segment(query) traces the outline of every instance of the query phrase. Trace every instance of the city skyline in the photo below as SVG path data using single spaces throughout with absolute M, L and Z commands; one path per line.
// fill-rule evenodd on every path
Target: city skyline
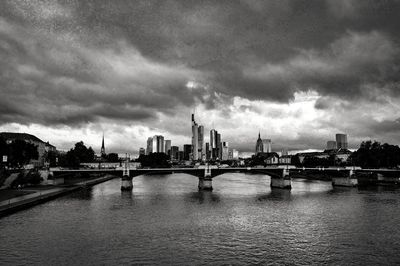
M 316 149 L 323 150 L 336 133 L 348 134 L 348 148 L 355 149 L 364 140 L 370 139 L 398 145 L 400 141 L 400 112 L 399 75 L 400 41 L 397 26 L 399 1 L 326 1 L 214 1 L 126 2 L 122 1 L 89 3 L 85 1 L 53 2 L 27 1 L 1 1 L 0 6 L 0 132 L 25 132 L 47 140 L 61 150 L 68 150 L 78 141 L 83 141 L 97 151 L 101 148 L 101 138 L 104 131 L 107 151 L 136 153 L 148 136 L 163 135 L 180 147 L 191 142 L 191 129 L 187 122 L 192 109 L 196 108 L 196 121 L 207 129 L 216 128 L 232 146 L 243 152 L 254 152 L 254 141 L 260 128 L 263 136 L 273 140 L 274 149 L 302 150 Z

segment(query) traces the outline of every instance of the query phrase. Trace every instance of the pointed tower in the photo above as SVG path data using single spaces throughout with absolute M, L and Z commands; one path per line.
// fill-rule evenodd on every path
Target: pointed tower
M 106 155 L 105 151 L 104 140 L 104 131 L 103 134 L 102 143 L 101 150 L 101 154 L 102 156 Z
M 260 153 L 264 152 L 263 147 L 263 142 L 260 136 L 260 130 L 259 133 L 258 138 L 256 142 L 255 153 L 256 155 Z

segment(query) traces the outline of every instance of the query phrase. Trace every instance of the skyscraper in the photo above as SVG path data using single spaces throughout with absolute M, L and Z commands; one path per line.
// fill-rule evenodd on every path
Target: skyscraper
M 346 149 L 348 148 L 347 135 L 345 134 L 336 134 L 336 137 L 337 149 Z
M 222 142 L 221 145 L 221 154 L 220 159 L 223 160 L 228 160 L 229 158 L 229 149 L 228 142 Z
M 183 152 L 184 152 L 183 160 L 190 160 L 190 155 L 192 151 L 192 145 L 188 144 L 185 144 L 183 148 L 184 148 Z
M 177 146 L 171 146 L 171 151 L 170 149 L 171 157 L 170 155 L 171 160 L 178 160 L 179 158 L 179 147 Z
M 333 150 L 337 148 L 337 144 L 336 141 L 327 141 L 327 145 L 326 149 L 329 150 Z
M 206 160 L 210 160 L 211 159 L 210 144 L 207 142 L 205 146 L 205 148 Z
M 199 158 L 198 154 L 199 146 L 199 139 L 198 135 L 199 131 L 198 129 L 198 125 L 195 121 L 194 116 L 194 114 L 192 114 L 192 158 L 190 159 L 194 160 L 198 160 Z
M 221 134 L 217 133 L 216 140 L 216 147 L 217 145 L 216 152 L 216 159 L 221 159 L 222 155 L 222 147 L 221 138 Z
M 157 153 L 164 152 L 164 137 L 160 135 L 156 135 L 152 137 L 149 137 L 147 141 L 147 146 L 146 153 L 147 155 L 151 153 Z
M 204 149 L 204 127 L 201 125 L 199 125 L 198 128 L 198 159 L 203 159 Z
M 156 152 L 160 153 L 164 153 L 165 151 L 164 137 L 162 135 L 158 135 L 157 137 L 156 135 L 157 141 L 157 150 Z
M 165 147 L 164 152 L 168 155 L 170 155 L 171 144 L 171 140 L 165 140 Z
M 210 159 L 216 159 L 217 155 L 216 150 L 217 152 L 217 136 L 218 132 L 215 129 L 211 129 L 213 130 L 210 130 Z

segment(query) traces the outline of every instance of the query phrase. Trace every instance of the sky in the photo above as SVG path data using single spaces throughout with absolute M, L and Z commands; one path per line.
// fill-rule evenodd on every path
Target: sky
M 82 141 L 99 153 L 103 132 L 105 136 L 106 152 L 137 154 L 140 147 L 145 147 L 148 136 L 160 134 L 177 146 L 191 142 L 191 113 L 195 112 L 197 122 L 205 127 L 206 133 L 213 127 L 221 133 L 223 141 L 243 153 L 253 152 L 259 131 L 262 138 L 272 139 L 273 150 L 278 151 L 284 148 L 290 150 L 324 149 L 328 140 L 335 140 L 335 133 L 347 133 L 350 148 L 357 148 L 362 141 L 371 139 L 396 145 L 400 144 L 400 19 L 400 1 L 345 0 L 263 1 L 192 1 L 188 0 L 176 1 L 40 1 L 0 0 L 0 131 L 24 132 L 33 134 L 63 150 L 69 150 L 76 142 Z

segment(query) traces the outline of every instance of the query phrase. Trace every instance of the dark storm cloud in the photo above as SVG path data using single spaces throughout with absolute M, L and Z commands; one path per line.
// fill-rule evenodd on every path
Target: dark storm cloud
M 186 110 L 201 102 L 209 109 L 227 110 L 234 96 L 271 101 L 288 102 L 296 92 L 314 90 L 323 97 L 315 106 L 320 109 L 330 108 L 324 97 L 331 97 L 351 102 L 363 99 L 376 102 L 380 95 L 399 96 L 400 58 L 398 28 L 399 1 L 306 1 L 48 1 L 4 1 L 0 3 L 0 96 L 2 100 L 0 123 L 8 122 L 73 125 L 101 119 L 152 121 L 161 113 L 172 115 L 180 110 Z M 188 82 L 195 82 L 196 86 L 188 87 Z

